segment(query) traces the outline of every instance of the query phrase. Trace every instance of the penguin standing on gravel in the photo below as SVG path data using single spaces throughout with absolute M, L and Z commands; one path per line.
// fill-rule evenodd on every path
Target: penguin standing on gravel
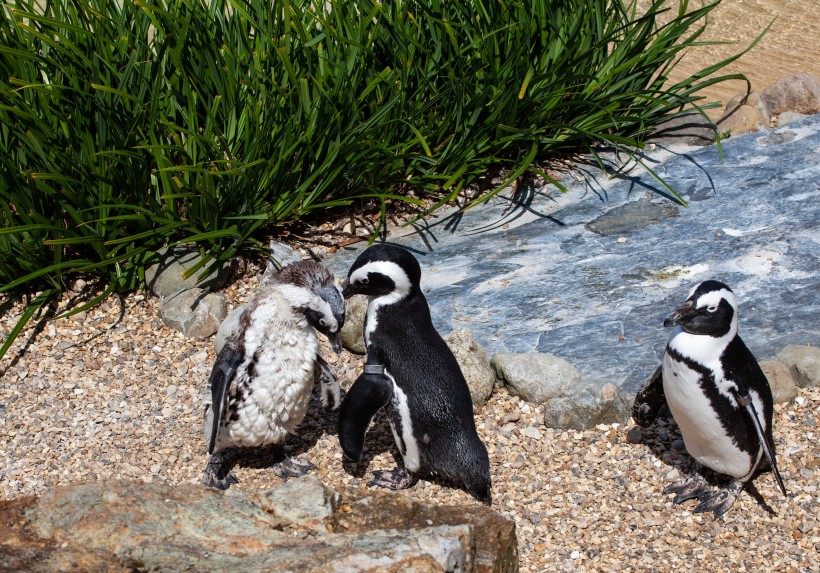
M 240 316 L 239 325 L 231 335 L 218 355 L 209 379 L 210 401 L 206 397 L 205 432 L 210 457 L 202 479 L 205 485 L 224 490 L 238 481 L 231 469 L 239 460 L 273 463 L 274 471 L 283 478 L 299 476 L 316 467 L 309 463 L 285 457 L 283 445 L 286 436 L 294 431 L 305 415 L 315 382 L 319 382 L 321 400 L 324 408 L 337 409 L 341 402 L 338 381 L 328 365 L 318 354 L 318 343 L 314 328 L 325 334 L 336 352 L 341 350 L 339 333 L 343 325 L 345 307 L 341 289 L 327 269 L 314 261 L 301 261 L 285 267 L 275 274 L 270 284 L 258 289 Z
M 339 419 L 339 440 L 345 454 L 357 461 L 361 458 L 365 433 L 370 422 L 379 410 L 386 407 L 394 439 L 403 459 L 404 467 L 389 471 L 376 471 L 370 485 L 399 489 L 410 487 L 421 477 L 438 476 L 459 484 L 480 501 L 490 504 L 491 498 L 488 454 L 476 431 L 470 394 L 464 377 L 452 352 L 433 326 L 427 302 L 420 289 L 421 269 L 415 257 L 405 249 L 390 245 L 372 245 L 358 257 L 350 269 L 344 297 L 365 293 L 369 298 L 364 330 L 368 358 L 364 373 L 355 381 L 342 404 Z
M 714 492 L 698 467 L 689 478 L 665 488 L 664 494 L 675 493 L 674 505 L 696 497 L 699 501 L 694 513 L 712 511 L 717 518 L 728 511 L 746 484 L 760 471 L 772 470 L 785 497 L 786 491 L 777 467 L 772 432 L 773 399 L 769 385 L 755 358 L 738 335 L 737 301 L 731 289 L 720 281 L 708 280 L 693 288 L 687 300 L 664 321 L 664 326 L 675 328 L 668 343 L 660 370 L 639 389 L 633 408 L 633 418 L 639 425 L 648 426 L 657 416 L 663 405 L 667 404 L 680 429 L 687 450 L 697 463 L 729 478 L 728 484 Z

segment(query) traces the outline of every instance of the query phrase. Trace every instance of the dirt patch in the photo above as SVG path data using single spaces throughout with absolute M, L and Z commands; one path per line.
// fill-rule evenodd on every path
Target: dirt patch
M 759 43 L 749 52 L 725 68 L 720 74 L 742 73 L 750 80 L 753 91 L 761 91 L 782 77 L 797 72 L 805 72 L 820 76 L 820 2 L 793 0 L 725 0 L 711 12 L 707 29 L 701 37 L 703 41 L 723 41 L 732 43 L 716 45 L 700 46 L 691 50 L 684 56 L 671 75 L 671 81 L 678 81 L 705 67 L 732 56 L 746 47 L 775 19 L 770 29 Z M 746 89 L 745 82 L 732 80 L 714 85 L 699 92 L 710 101 L 719 101 L 725 104 L 728 99 Z M 723 111 L 719 109 L 709 112 L 712 117 L 718 117 Z M 677 9 L 678 2 L 670 1 L 673 11 Z M 694 0 L 690 5 L 690 10 L 700 5 Z M 643 6 L 650 3 L 642 0 Z

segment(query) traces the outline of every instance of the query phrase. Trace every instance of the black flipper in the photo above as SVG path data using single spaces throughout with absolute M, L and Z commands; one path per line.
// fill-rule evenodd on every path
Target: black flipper
M 211 431 L 208 447 L 208 453 L 213 454 L 215 447 L 220 423 L 226 403 L 227 393 L 237 368 L 242 361 L 243 355 L 228 341 L 218 355 L 209 378 L 209 386 L 211 390 L 212 398 L 211 408 L 213 415 Z
M 788 495 L 785 486 L 777 466 L 773 447 L 770 443 L 762 426 L 753 402 L 749 394 L 742 395 L 738 392 L 735 393 L 739 404 L 744 408 L 753 421 L 762 450 L 775 476 L 781 491 L 786 498 Z
M 667 404 L 663 387 L 662 370 L 662 366 L 659 366 L 652 376 L 641 386 L 636 395 L 632 410 L 632 417 L 635 422 L 642 427 L 649 427 L 657 417 L 662 408 Z
M 383 367 L 374 365 L 365 365 L 365 372 L 358 377 L 348 392 L 341 406 L 339 417 L 339 429 L 338 433 L 340 444 L 345 454 L 355 461 L 359 461 L 362 455 L 364 439 L 367 428 L 378 411 L 388 404 L 392 397 L 393 391 L 392 382 L 384 373 Z

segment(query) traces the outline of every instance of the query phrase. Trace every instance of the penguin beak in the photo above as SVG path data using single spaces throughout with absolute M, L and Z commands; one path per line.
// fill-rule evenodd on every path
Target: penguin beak
M 360 293 L 359 287 L 350 284 L 349 281 L 345 281 L 343 285 L 342 295 L 344 299 L 348 299 L 352 296 Z
M 327 336 L 328 341 L 330 344 L 332 349 L 336 354 L 340 354 L 342 350 L 342 343 L 340 330 L 334 333 L 328 333 Z
M 670 327 L 687 324 L 697 313 L 693 301 L 688 301 L 679 307 L 670 315 L 664 320 L 663 327 Z

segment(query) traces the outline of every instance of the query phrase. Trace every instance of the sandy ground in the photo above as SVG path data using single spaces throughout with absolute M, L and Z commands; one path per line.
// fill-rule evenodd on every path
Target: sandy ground
M 749 52 L 725 68 L 725 74 L 743 73 L 750 80 L 753 91 L 761 91 L 782 77 L 797 72 L 808 72 L 820 77 L 820 0 L 723 0 L 711 13 L 709 27 L 700 38 L 704 41 L 732 42 L 728 44 L 700 46 L 688 52 L 677 66 L 671 77 L 673 81 L 682 79 L 703 68 L 727 58 L 743 50 L 774 20 L 772 26 L 760 42 Z M 701 92 L 710 101 L 720 101 L 725 104 L 728 99 L 746 89 L 745 82 L 733 80 L 708 87 Z M 719 117 L 721 110 L 713 110 L 710 115 Z M 699 0 L 693 0 L 689 6 L 700 6 Z M 641 0 L 642 6 L 649 3 L 645 0 Z

